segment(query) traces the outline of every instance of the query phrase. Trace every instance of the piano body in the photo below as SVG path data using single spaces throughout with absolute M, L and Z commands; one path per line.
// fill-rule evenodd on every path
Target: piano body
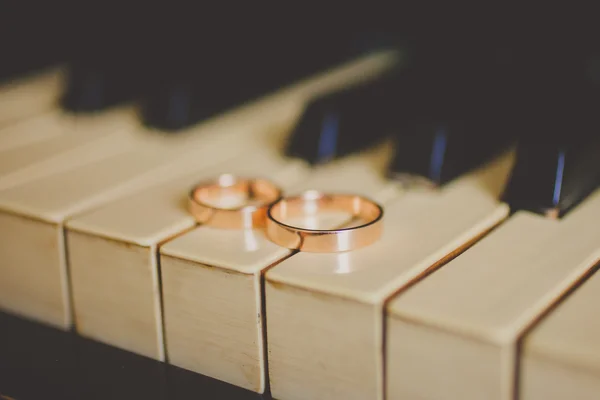
M 442 38 L 423 28 L 384 35 L 379 31 L 317 28 L 309 35 L 281 25 L 277 35 L 257 29 L 233 36 L 187 35 L 195 31 L 138 29 L 116 23 L 110 34 L 93 23 L 78 35 L 49 34 L 50 38 L 29 43 L 39 59 L 9 52 L 0 93 L 0 394 L 17 398 L 151 398 L 164 399 L 229 398 L 326 399 L 600 399 L 600 331 L 595 304 L 600 298 L 596 271 L 600 256 L 600 154 L 594 38 L 581 34 L 562 44 L 520 32 L 504 42 L 493 25 L 476 35 L 448 30 Z M 271 179 L 289 195 L 311 190 L 358 193 L 384 206 L 384 235 L 369 247 L 342 253 L 296 252 L 270 242 L 261 229 L 227 230 L 198 224 L 188 211 L 186 200 L 192 185 L 224 173 Z M 333 229 L 358 223 L 345 212 L 327 212 L 304 224 L 314 229 Z

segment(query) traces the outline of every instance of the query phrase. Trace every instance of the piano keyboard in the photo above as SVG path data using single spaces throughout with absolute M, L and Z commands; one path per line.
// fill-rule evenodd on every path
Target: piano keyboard
M 225 398 L 233 386 L 242 399 L 256 394 L 283 400 L 324 399 L 499 399 L 595 399 L 600 397 L 600 341 L 594 305 L 600 295 L 596 271 L 600 256 L 600 170 L 598 142 L 586 136 L 555 139 L 552 131 L 543 146 L 532 132 L 502 132 L 511 126 L 484 122 L 499 115 L 477 85 L 463 88 L 470 101 L 452 106 L 455 116 L 439 112 L 446 104 L 404 60 L 402 52 L 392 49 L 370 52 L 279 89 L 173 133 L 160 124 L 142 123 L 137 102 L 128 102 L 89 114 L 70 111 L 58 105 L 69 78 L 63 67 L 0 86 L 0 309 L 5 314 L 0 317 L 0 376 L 0 393 L 20 399 L 15 378 L 29 373 L 16 367 L 11 335 L 12 315 L 45 327 L 62 342 L 74 336 L 97 344 L 67 360 L 75 369 L 112 348 L 139 356 L 133 364 L 144 378 L 113 383 L 86 376 L 72 392 L 59 384 L 51 365 L 34 368 L 42 387 L 60 387 L 61 398 L 76 398 L 101 386 L 106 398 Z M 198 225 L 186 208 L 186 196 L 195 183 L 225 173 L 268 178 L 292 195 L 310 189 L 361 194 L 384 205 L 384 236 L 370 247 L 332 254 L 295 252 L 270 242 L 261 229 L 227 230 Z M 164 371 L 167 367 L 232 385 L 191 389 Z M 354 223 L 348 214 L 331 212 L 311 222 L 313 227 L 331 229 Z M 63 347 L 43 349 L 34 336 L 22 338 L 32 359 L 47 351 L 59 361 Z M 557 125 L 560 129 L 582 116 L 574 130 L 591 121 L 585 111 L 566 115 Z M 479 116 L 465 123 L 463 107 Z M 495 133 L 482 139 L 481 132 L 487 128 Z

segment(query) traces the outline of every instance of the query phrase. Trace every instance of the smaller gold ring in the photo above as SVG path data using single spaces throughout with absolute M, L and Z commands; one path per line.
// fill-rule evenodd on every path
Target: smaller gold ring
M 280 246 L 295 250 L 318 253 L 347 251 L 367 246 L 378 240 L 382 233 L 383 209 L 380 205 L 362 196 L 342 194 L 326 194 L 316 191 L 308 191 L 298 196 L 281 199 L 270 207 L 267 214 L 266 232 L 269 239 Z M 294 226 L 281 222 L 288 218 L 318 215 L 318 211 L 329 210 L 348 212 L 353 218 L 359 218 L 364 222 L 359 225 L 346 228 L 325 230 L 307 229 Z
M 198 184 L 189 192 L 189 211 L 199 223 L 218 228 L 227 229 L 249 229 L 264 226 L 267 210 L 270 206 L 281 198 L 282 192 L 276 185 L 265 179 L 252 179 L 236 177 L 230 174 L 223 174 L 213 181 Z

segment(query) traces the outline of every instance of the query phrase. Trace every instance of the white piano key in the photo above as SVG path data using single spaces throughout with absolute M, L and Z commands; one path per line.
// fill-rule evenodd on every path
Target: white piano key
M 53 110 L 31 117 L 31 120 L 36 122 L 30 122 L 28 119 L 0 128 L 0 151 L 5 151 L 22 146 L 56 137 L 64 133 L 65 129 L 52 129 L 55 127 L 51 125 L 50 129 L 46 129 L 47 120 L 53 121 L 58 118 L 59 110 Z M 34 128 L 29 130 L 29 127 Z
M 600 394 L 600 321 L 598 317 L 598 306 L 600 298 L 600 275 L 596 272 L 551 312 L 525 337 L 521 345 L 520 388 L 520 400 L 554 400 L 563 399 L 596 400 Z M 591 255 L 591 259 L 600 260 L 600 244 L 597 250 Z
M 389 305 L 389 315 L 387 323 L 387 398 L 391 400 L 408 397 L 458 399 L 512 399 L 516 389 L 514 381 L 517 363 L 517 343 L 523 332 L 560 299 L 575 284 L 586 275 L 598 260 L 597 250 L 600 237 L 600 227 L 596 222 L 600 213 L 600 190 L 596 192 L 559 222 L 530 213 L 519 212 L 469 250 L 392 300 Z
M 383 397 L 383 317 L 385 300 L 399 290 L 461 251 L 507 216 L 508 207 L 498 201 L 499 190 L 505 181 L 512 163 L 512 152 L 478 171 L 454 181 L 438 192 L 410 192 L 385 206 L 384 231 L 380 240 L 368 247 L 344 253 L 330 254 L 298 253 L 269 269 L 265 275 L 269 378 L 273 397 L 293 400 L 318 398 L 374 399 Z
M 70 294 L 64 239 L 64 224 L 67 219 L 98 207 L 108 202 L 181 175 L 192 170 L 211 166 L 218 162 L 236 158 L 255 144 L 259 147 L 277 139 L 272 130 L 289 130 L 300 113 L 304 103 L 312 95 L 329 90 L 345 83 L 350 84 L 388 68 L 396 62 L 395 53 L 384 52 L 370 55 L 265 97 L 258 101 L 209 120 L 180 134 L 168 137 L 157 132 L 143 132 L 145 136 L 133 134 L 136 145 L 99 160 L 95 159 L 72 168 L 21 184 L 0 191 L 0 236 L 5 238 L 0 244 L 0 257 L 9 261 L 0 265 L 0 308 L 62 328 L 70 328 L 72 321 Z M 82 158 L 87 158 L 87 152 L 81 152 Z
M 13 123 L 27 118 L 48 110 L 56 106 L 64 85 L 66 74 L 65 67 L 55 67 L 5 83 L 0 86 L 0 127 L 8 126 Z
M 126 108 L 107 113 L 101 117 L 76 117 L 55 111 L 31 118 L 6 128 L 0 132 L 0 190 L 56 173 L 67 170 L 97 159 L 101 159 L 124 151 L 137 144 L 135 131 L 138 127 L 133 110 Z
M 217 165 L 191 171 L 182 177 L 117 200 L 69 221 L 67 225 L 67 238 L 76 330 L 81 335 L 152 358 L 164 360 L 163 324 L 159 283 L 159 273 L 156 256 L 159 244 L 193 228 L 196 222 L 187 209 L 187 197 L 191 187 L 201 180 L 211 179 L 223 173 L 270 179 L 284 189 L 297 182 L 307 173 L 308 167 L 300 163 L 284 159 L 272 150 L 258 148 L 242 156 Z
M 264 391 L 266 386 L 262 296 L 262 272 L 268 267 L 289 256 L 291 252 L 272 243 L 264 235 L 262 230 L 223 230 L 200 226 L 163 245 L 160 250 L 166 342 L 168 359 L 171 364 L 221 380 L 260 393 Z M 357 192 L 377 198 L 377 192 L 389 197 L 388 184 L 383 178 L 380 158 L 389 159 L 389 150 L 381 148 L 368 155 L 352 157 L 334 163 L 322 170 L 329 180 L 321 178 L 321 168 L 317 168 L 308 179 L 288 192 L 290 193 L 309 188 L 325 190 L 333 189 Z M 328 225 L 337 225 L 349 219 L 348 215 L 333 214 L 317 222 Z M 358 176 L 353 171 L 362 171 Z
M 127 151 L 59 173 L 0 191 L 0 216 L 6 220 L 6 224 L 0 224 L 0 233 L 7 238 L 0 249 L 0 254 L 12 262 L 1 266 L 3 279 L 0 283 L 0 307 L 21 314 L 67 329 L 71 324 L 71 308 L 64 245 L 64 223 L 67 219 L 120 197 L 157 183 L 164 182 L 190 170 L 211 166 L 215 163 L 234 158 L 243 152 L 243 139 L 236 144 L 221 140 L 210 140 L 206 139 L 206 148 L 175 148 L 148 146 Z M 36 237 L 35 229 L 45 230 L 46 241 L 53 244 L 49 247 L 36 248 L 30 238 Z M 42 281 L 31 279 L 19 279 L 24 272 L 34 277 L 41 269 L 50 274 Z M 30 263 L 28 253 L 36 251 L 47 263 Z M 27 225 L 28 229 L 19 231 L 22 235 L 10 235 L 9 232 L 21 223 Z M 34 226 L 28 221 L 32 219 L 39 221 Z M 3 291 L 4 286 L 11 286 L 11 291 Z M 53 304 L 52 310 L 45 309 L 48 304 Z M 223 139 L 211 135 L 209 139 Z M 50 263 L 54 264 L 52 268 L 45 268 Z M 20 242 L 17 247 L 13 242 Z

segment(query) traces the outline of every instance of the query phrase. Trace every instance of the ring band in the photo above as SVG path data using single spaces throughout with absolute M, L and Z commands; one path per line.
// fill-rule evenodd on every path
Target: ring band
M 281 198 L 281 190 L 275 185 L 266 179 L 253 179 L 239 178 L 229 174 L 220 175 L 215 181 L 202 183 L 194 187 L 189 193 L 189 209 L 191 213 L 199 223 L 214 227 L 225 229 L 247 229 L 264 226 L 267 209 L 275 202 Z
M 341 194 L 329 195 L 314 191 L 308 191 L 299 196 L 281 199 L 270 207 L 267 216 L 266 227 L 267 235 L 271 241 L 281 246 L 296 250 L 319 253 L 332 252 L 342 252 L 368 246 L 380 238 L 382 231 L 383 208 L 376 203 L 361 196 Z M 283 223 L 282 220 L 289 218 L 314 215 L 323 210 L 344 211 L 365 222 L 360 225 L 341 229 L 323 230 L 301 228 Z

